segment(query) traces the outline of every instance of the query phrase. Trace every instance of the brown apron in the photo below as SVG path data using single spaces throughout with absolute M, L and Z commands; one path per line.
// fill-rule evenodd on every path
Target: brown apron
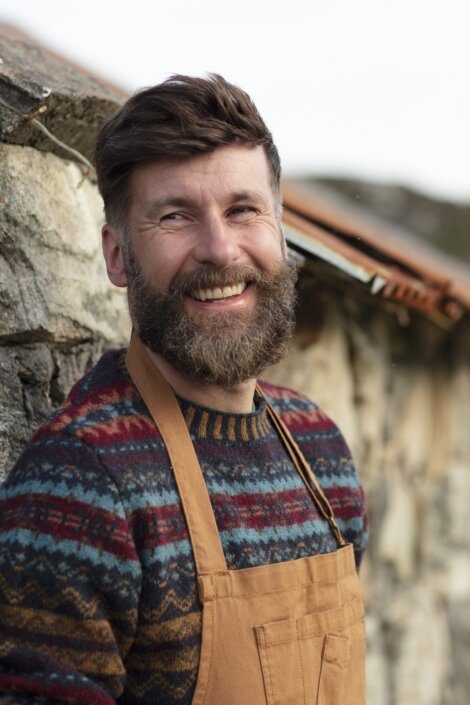
M 202 613 L 202 640 L 197 682 L 192 704 L 200 705 L 365 705 L 365 651 L 364 607 L 356 571 L 352 544 L 346 544 L 334 519 L 331 508 L 314 475 L 288 430 L 268 402 L 269 415 L 296 467 L 323 516 L 327 519 L 340 547 L 335 552 L 237 570 L 228 570 L 206 484 L 185 422 L 174 393 L 138 337 L 134 334 L 125 360 L 131 377 L 146 404 L 165 443 L 175 477 L 187 524 L 195 560 Z

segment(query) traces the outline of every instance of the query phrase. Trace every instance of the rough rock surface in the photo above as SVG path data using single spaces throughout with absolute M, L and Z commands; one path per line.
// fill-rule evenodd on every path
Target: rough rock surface
M 101 252 L 100 231 L 102 220 L 102 202 L 95 186 L 85 180 L 79 188 L 81 173 L 74 163 L 29 147 L 1 144 L 0 175 L 2 194 L 0 205 L 0 478 L 8 470 L 32 432 L 63 399 L 72 385 L 96 360 L 103 349 L 121 345 L 127 340 L 130 329 L 125 292 L 114 287 L 108 281 Z
M 33 125 L 18 114 L 32 115 L 42 106 L 47 106 L 47 111 L 40 115 L 41 122 L 60 140 L 90 159 L 97 132 L 104 118 L 112 113 L 125 98 L 125 93 L 55 58 L 35 44 L 0 33 L 0 100 L 0 140 L 30 145 L 43 150 L 56 152 L 66 157 L 63 151 Z M 12 107 L 8 110 L 4 103 Z
M 107 280 L 100 244 L 100 228 L 102 221 L 102 202 L 95 187 L 86 180 L 78 187 L 82 175 L 75 164 L 28 147 L 1 145 L 0 180 L 2 184 L 2 200 L 0 207 L 0 342 L 28 342 L 53 341 L 57 344 L 68 345 L 90 340 L 96 335 L 109 342 L 124 338 L 128 327 L 125 294 L 111 286 Z

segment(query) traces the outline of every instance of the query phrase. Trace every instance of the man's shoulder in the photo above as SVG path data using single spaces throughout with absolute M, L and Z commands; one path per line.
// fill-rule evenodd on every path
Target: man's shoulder
M 7 476 L 9 483 L 42 482 L 50 483 L 83 481 L 84 471 L 89 475 L 91 484 L 96 483 L 96 478 L 103 475 L 104 466 L 109 469 L 105 459 L 106 453 L 136 437 L 136 429 L 142 435 L 148 436 L 148 424 L 143 403 L 130 380 L 125 367 L 125 350 L 112 350 L 103 354 L 94 367 L 75 383 L 62 405 L 36 430 Z
M 74 437 L 90 445 L 94 445 L 104 438 L 123 430 L 117 425 L 117 420 L 132 414 L 136 411 L 134 407 L 138 399 L 125 367 L 125 349 L 111 350 L 103 354 L 94 367 L 75 383 L 64 402 L 36 431 L 31 439 L 32 443 L 46 442 L 58 437 Z
M 315 403 L 304 394 L 291 388 L 276 385 L 260 380 L 259 385 L 267 398 L 291 432 L 295 434 L 308 434 L 314 436 L 318 435 L 324 439 L 328 438 L 335 439 L 345 446 L 345 452 L 347 448 L 343 435 L 334 420 Z
M 317 405 L 302 393 L 289 387 L 282 386 L 271 383 L 264 380 L 258 380 L 258 383 L 264 393 L 272 403 L 291 403 L 303 405 L 307 405 L 314 408 L 318 408 Z
M 305 413 L 313 419 L 328 418 L 319 407 L 318 405 L 301 392 L 288 387 L 276 385 L 259 379 L 258 383 L 264 394 L 275 410 L 283 416 L 288 416 L 294 413 Z

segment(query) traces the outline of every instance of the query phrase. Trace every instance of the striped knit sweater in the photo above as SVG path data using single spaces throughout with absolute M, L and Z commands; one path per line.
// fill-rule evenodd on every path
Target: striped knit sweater
M 197 676 L 201 634 L 201 608 L 197 596 L 194 563 L 188 533 L 166 450 L 146 407 L 125 371 L 123 350 L 105 354 L 94 369 L 75 385 L 64 405 L 35 433 L 0 492 L 0 703 L 34 703 L 190 705 Z M 235 415 L 204 409 L 179 399 L 206 482 L 229 569 L 238 569 L 333 551 L 338 547 L 326 522 L 322 519 L 269 420 L 264 399 L 257 399 L 254 413 Z M 264 391 L 302 449 L 330 501 L 344 536 L 353 543 L 358 564 L 366 542 L 365 500 L 347 446 L 336 425 L 313 404 L 295 391 L 263 384 Z

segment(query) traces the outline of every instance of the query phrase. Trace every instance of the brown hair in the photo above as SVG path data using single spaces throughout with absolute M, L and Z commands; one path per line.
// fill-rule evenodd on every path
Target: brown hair
M 98 136 L 95 151 L 95 163 L 99 188 L 104 201 L 107 222 L 116 227 L 126 225 L 126 211 L 130 201 L 129 182 L 132 171 L 138 164 L 161 157 L 188 157 L 195 154 L 209 152 L 236 141 L 264 146 L 271 173 L 273 190 L 278 196 L 280 189 L 280 162 L 278 152 L 271 135 L 252 100 L 243 90 L 229 83 L 221 75 L 211 74 L 206 78 L 192 77 L 175 74 L 159 85 L 138 91 L 113 115 L 104 123 Z

